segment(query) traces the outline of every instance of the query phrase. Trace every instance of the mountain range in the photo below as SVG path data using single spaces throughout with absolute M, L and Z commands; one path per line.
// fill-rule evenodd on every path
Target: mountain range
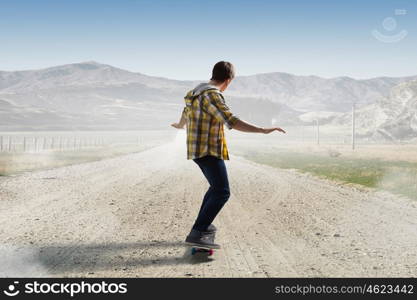
M 359 136 L 370 137 L 376 140 L 384 139 L 390 141 L 400 141 L 414 139 L 417 137 L 417 80 L 407 81 L 392 88 L 388 96 L 379 98 L 375 103 L 363 106 L 356 110 L 356 130 Z M 347 125 L 351 123 L 351 113 L 346 113 L 342 114 L 337 114 L 330 118 L 329 123 L 336 125 Z
M 179 118 L 183 105 L 183 98 L 186 92 L 202 81 L 183 81 L 151 76 L 125 70 L 108 65 L 90 61 L 36 70 L 18 71 L 0 71 L 0 130 L 111 130 L 165 128 L 172 122 Z M 401 103 L 398 95 L 403 94 L 403 89 L 409 91 L 413 89 L 417 76 L 392 78 L 382 77 L 360 80 L 348 77 L 326 78 L 315 76 L 301 76 L 276 72 L 246 76 L 237 76 L 225 93 L 226 102 L 234 113 L 244 119 L 263 125 L 270 125 L 273 119 L 283 125 L 305 124 L 309 122 L 308 116 L 312 114 L 328 114 L 322 121 L 337 124 L 346 124 L 353 102 L 358 104 L 358 123 L 364 115 L 369 120 L 369 113 L 377 111 L 372 106 L 377 106 L 386 116 L 385 121 L 360 126 L 362 135 L 389 136 L 397 117 L 404 121 L 405 113 L 387 113 Z M 374 118 L 381 119 L 382 113 Z M 406 136 L 414 135 L 409 132 Z

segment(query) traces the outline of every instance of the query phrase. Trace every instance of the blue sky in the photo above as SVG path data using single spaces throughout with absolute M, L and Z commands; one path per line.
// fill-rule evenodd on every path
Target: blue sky
M 260 0 L 226 1 L 174 1 L 106 0 L 96 1 L 62 0 L 58 1 L 0 0 L 0 70 L 13 70 L 34 69 L 63 64 L 92 60 L 151 75 L 179 79 L 208 79 L 213 64 L 219 60 L 228 60 L 235 64 L 238 75 L 246 75 L 270 72 L 286 72 L 301 75 L 316 75 L 325 77 L 346 76 L 365 78 L 380 76 L 417 75 L 417 0 L 315 1 L 311 0 L 265 1 Z M 373 29 L 389 37 L 406 36 L 395 42 L 384 42 L 374 36 Z M 406 9 L 401 13 L 395 9 Z

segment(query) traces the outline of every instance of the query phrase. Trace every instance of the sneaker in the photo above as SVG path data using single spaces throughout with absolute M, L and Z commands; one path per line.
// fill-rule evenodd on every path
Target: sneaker
M 205 232 L 201 233 L 204 235 L 208 235 L 212 243 L 214 243 L 215 238 L 217 229 L 213 224 L 210 224 Z
M 214 233 L 218 230 L 217 229 L 213 224 L 210 224 L 207 229 L 207 232 Z
M 194 246 L 199 246 L 214 249 L 219 249 L 220 245 L 214 243 L 212 234 L 205 232 L 198 231 L 194 229 L 192 229 L 190 233 L 187 237 L 185 241 L 186 243 L 191 245 Z

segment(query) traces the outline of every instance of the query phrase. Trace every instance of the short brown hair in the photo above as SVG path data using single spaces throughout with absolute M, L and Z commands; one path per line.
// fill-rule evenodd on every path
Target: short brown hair
M 228 79 L 232 79 L 235 77 L 235 73 L 234 66 L 229 62 L 224 61 L 220 61 L 215 64 L 212 71 L 212 75 L 211 80 L 219 82 L 223 82 L 227 80 Z

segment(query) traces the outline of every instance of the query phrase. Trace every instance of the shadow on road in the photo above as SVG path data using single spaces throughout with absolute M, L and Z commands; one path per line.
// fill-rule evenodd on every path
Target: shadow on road
M 191 255 L 191 249 L 180 241 L 173 242 L 161 241 L 152 241 L 150 242 L 118 243 L 86 244 L 51 245 L 38 248 L 36 260 L 44 266 L 50 273 L 73 272 L 81 271 L 84 272 L 89 272 L 101 270 L 123 271 L 135 269 L 140 269 L 149 267 L 186 264 L 196 264 L 209 262 L 213 260 L 205 254 Z M 184 250 L 181 256 L 181 249 Z

